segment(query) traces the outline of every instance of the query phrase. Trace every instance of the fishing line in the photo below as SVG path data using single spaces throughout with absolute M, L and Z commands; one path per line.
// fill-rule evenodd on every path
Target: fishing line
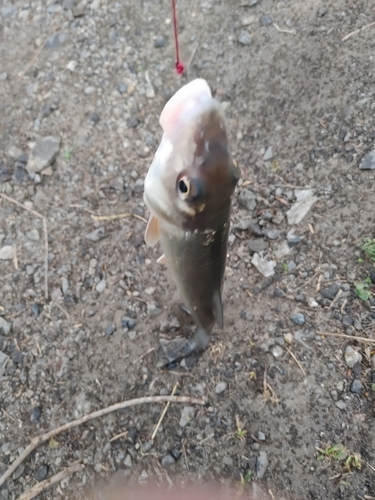
M 184 64 L 180 61 L 179 54 L 179 47 L 178 38 L 177 25 L 176 4 L 176 0 L 171 0 L 172 4 L 173 18 L 173 26 L 174 30 L 175 46 L 176 58 L 175 67 L 178 74 L 180 75 L 184 72 L 185 68 Z

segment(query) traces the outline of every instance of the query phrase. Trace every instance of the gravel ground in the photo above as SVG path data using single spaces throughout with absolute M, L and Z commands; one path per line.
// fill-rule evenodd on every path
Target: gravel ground
M 206 399 L 206 406 L 171 404 L 153 442 L 150 437 L 165 405 L 153 403 L 123 410 L 76 427 L 39 446 L 0 488 L 0 500 L 17 499 L 21 493 L 78 461 L 86 467 L 64 479 L 39 498 L 100 498 L 95 485 L 115 480 L 143 483 L 155 477 L 159 482 L 214 479 L 242 491 L 264 486 L 270 498 L 307 499 L 375 499 L 375 432 L 374 428 L 375 372 L 375 273 L 373 259 L 361 249 L 365 238 L 374 238 L 375 166 L 375 86 L 374 82 L 375 12 L 371 2 L 305 0 L 179 1 L 180 37 L 187 75 L 181 78 L 173 73 L 174 51 L 169 1 L 151 1 L 63 0 L 19 2 L 0 0 L 0 337 L 0 473 L 4 472 L 36 435 L 114 403 L 137 397 L 170 394 L 178 381 L 175 394 Z M 224 296 L 225 329 L 215 330 L 209 350 L 192 367 L 187 360 L 166 370 L 158 370 L 155 352 L 160 339 L 192 333 L 190 319 L 178 308 L 178 298 L 164 268 L 156 263 L 160 250 L 146 248 L 143 238 L 147 213 L 142 198 L 144 177 L 162 134 L 157 120 L 165 102 L 181 84 L 197 76 L 206 78 L 226 112 L 232 150 L 243 175 L 235 194 Z M 356 337 L 371 339 L 367 344 Z

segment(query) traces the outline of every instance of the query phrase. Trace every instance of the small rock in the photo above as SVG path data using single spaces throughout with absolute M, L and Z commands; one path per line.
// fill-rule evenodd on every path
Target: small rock
M 27 239 L 28 238 L 33 241 L 39 241 L 40 239 L 40 235 L 38 230 L 36 229 L 32 229 L 26 232 Z
M 45 465 L 41 465 L 37 470 L 34 476 L 37 481 L 40 482 L 47 478 L 48 472 L 48 467 Z
M 266 437 L 264 433 L 260 431 L 258 431 L 257 436 L 260 441 L 266 441 Z
M 140 121 L 134 116 L 133 116 L 128 119 L 127 124 L 128 128 L 136 128 L 140 123 Z
M 268 259 L 262 257 L 257 253 L 256 252 L 252 258 L 251 262 L 263 276 L 268 277 L 273 276 L 275 272 L 274 269 L 276 267 L 276 263 L 275 261 L 267 260 Z
M 335 402 L 336 407 L 340 409 L 340 410 L 344 410 L 346 407 L 346 403 L 342 400 L 340 400 Z
M 263 161 L 268 161 L 272 159 L 273 157 L 273 151 L 272 146 L 269 146 L 266 150 L 263 156 Z
M 266 26 L 272 24 L 272 22 L 271 18 L 267 15 L 262 15 L 259 20 L 261 25 L 264 26 Z
M 7 322 L 4 318 L 0 317 L 0 331 L 2 330 L 5 336 L 9 334 L 11 330 L 11 326 L 12 326 L 10 322 Z
M 179 423 L 180 427 L 184 428 L 185 427 L 194 419 L 195 413 L 195 408 L 191 406 L 186 406 L 182 409 Z
M 18 349 L 13 351 L 11 356 L 14 363 L 17 364 L 21 365 L 23 361 L 23 354 L 21 350 Z
M 280 358 L 283 354 L 283 349 L 278 345 L 276 346 L 275 346 L 271 349 L 272 355 L 276 358 Z
M 361 363 L 362 359 L 362 355 L 350 346 L 347 346 L 346 350 L 345 351 L 345 361 L 348 367 L 351 368 L 357 363 Z
M 290 318 L 294 323 L 298 325 L 302 325 L 305 324 L 305 317 L 302 313 L 296 312 L 298 313 L 293 313 Z
M 145 442 L 144 442 L 141 447 L 142 453 L 147 453 L 151 450 L 152 446 L 152 442 L 153 441 L 149 440 Z
M 251 37 L 249 33 L 246 31 L 241 31 L 238 37 L 238 42 L 242 45 L 246 46 L 250 45 L 251 41 Z
M 115 324 L 113 323 L 112 323 L 108 325 L 105 330 L 105 334 L 108 336 L 112 335 L 115 332 L 116 328 Z
M 89 116 L 90 121 L 95 124 L 99 122 L 100 118 L 100 116 L 95 112 L 91 112 Z
M 41 108 L 41 116 L 42 118 L 46 118 L 50 116 L 52 112 L 52 110 L 51 106 L 47 104 L 43 104 Z
M 313 196 L 313 190 L 295 190 L 295 195 L 297 200 L 291 208 L 287 211 L 287 215 L 288 223 L 291 225 L 297 224 L 302 221 L 307 214 L 318 199 L 317 197 Z
M 361 394 L 362 390 L 362 385 L 361 381 L 356 379 L 352 382 L 351 389 L 350 389 L 352 393 L 359 394 Z
M 125 83 L 121 82 L 120 84 L 119 82 L 117 89 L 120 94 L 126 93 L 128 88 L 128 87 Z
M 61 139 L 58 137 L 50 136 L 42 138 L 38 141 L 33 149 L 30 154 L 26 168 L 29 173 L 38 173 L 42 171 L 52 164 L 56 158 L 60 149 Z
M 0 378 L 4 375 L 7 363 L 8 363 L 9 357 L 8 355 L 1 351 L 0 352 Z
M 156 48 L 163 48 L 166 44 L 166 40 L 163 36 L 159 36 L 155 39 L 154 46 Z
M 130 427 L 128 431 L 128 435 L 127 438 L 131 443 L 135 444 L 137 440 L 138 433 L 136 427 Z
M 131 468 L 133 464 L 132 459 L 130 455 L 131 454 L 127 454 L 124 461 L 124 465 L 129 468 Z
M 264 232 L 264 233 L 268 239 L 273 240 L 274 240 L 280 237 L 281 231 L 276 229 L 266 229 Z
M 262 479 L 263 478 L 265 474 L 269 464 L 266 452 L 262 451 L 260 451 L 257 459 L 256 466 L 257 477 L 258 479 Z
M 342 319 L 342 323 L 344 327 L 352 326 L 353 324 L 353 317 L 349 316 L 344 316 Z
M 91 241 L 96 242 L 102 240 L 105 236 L 105 229 L 104 227 L 100 227 L 89 233 L 84 237 L 87 239 Z
M 153 302 L 151 303 L 147 303 L 147 315 L 152 318 L 154 318 L 161 314 L 162 311 L 161 310 L 157 305 L 157 304 Z
M 226 390 L 228 383 L 224 381 L 220 381 L 222 382 L 218 382 L 215 388 L 215 392 L 216 394 L 220 394 Z
M 15 252 L 15 247 L 11 245 L 6 245 L 1 248 L 0 249 L 0 260 L 11 260 L 14 258 Z
M 340 284 L 338 283 L 333 283 L 321 291 L 321 295 L 325 298 L 332 300 L 334 299 L 338 292 L 340 288 Z
M 31 310 L 35 317 L 38 317 L 41 313 L 43 310 L 43 305 L 35 303 L 31 305 Z
M 248 189 L 243 189 L 240 193 L 238 197 L 238 202 L 241 207 L 251 212 L 255 209 L 256 203 L 256 196 L 254 192 Z
M 136 320 L 133 319 L 128 317 L 123 317 L 121 320 L 123 329 L 124 328 L 126 328 L 129 330 L 133 329 L 136 325 Z
M 284 334 L 284 339 L 287 344 L 291 345 L 293 341 L 293 334 L 291 333 L 288 333 Z
M 252 24 L 256 21 L 256 17 L 251 15 L 250 16 L 246 16 L 241 19 L 241 22 L 242 26 L 247 26 Z
M 8 76 L 9 75 L 5 72 L 1 72 L 3 73 L 0 73 L 0 81 L 4 81 L 7 80 Z
M 161 465 L 164 467 L 168 467 L 175 463 L 175 458 L 169 453 L 164 456 L 163 457 L 161 461 Z
M 263 235 L 263 231 L 259 225 L 256 220 L 252 219 L 246 217 L 246 218 L 241 219 L 234 227 L 239 230 L 244 231 L 244 230 L 248 230 L 253 234 L 257 236 L 261 236 Z
M 311 308 L 315 308 L 319 307 L 319 306 L 318 302 L 314 299 L 315 298 L 309 297 L 307 301 L 308 306 Z
M 90 5 L 90 9 L 92 10 L 96 10 L 100 7 L 101 3 L 101 0 L 93 0 Z
M 268 248 L 269 246 L 268 242 L 262 239 L 257 239 L 259 240 L 250 240 L 246 245 L 249 250 L 254 253 L 259 253 Z
M 375 150 L 373 150 L 365 155 L 362 159 L 360 163 L 359 168 L 362 170 L 371 170 L 375 169 Z
M 107 284 L 105 279 L 102 279 L 99 283 L 98 282 L 96 286 L 96 290 L 100 295 L 105 289 Z
M 38 422 L 41 416 L 41 409 L 38 407 L 34 407 L 31 414 L 30 419 L 31 422 L 35 424 L 36 423 Z
M 13 474 L 13 480 L 16 480 L 20 478 L 24 472 L 25 468 L 25 465 L 23 464 L 21 464 L 15 471 Z

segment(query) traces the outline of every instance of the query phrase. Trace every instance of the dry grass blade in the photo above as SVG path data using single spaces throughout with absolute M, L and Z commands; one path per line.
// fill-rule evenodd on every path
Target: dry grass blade
M 46 218 L 39 213 L 29 208 L 23 204 L 16 200 L 4 194 L 0 193 L 0 196 L 6 200 L 16 205 L 38 217 L 42 219 L 43 227 L 44 231 L 45 247 L 45 297 L 48 301 L 48 236 Z
M 150 396 L 124 401 L 96 411 L 63 425 L 44 434 L 34 437 L 29 445 L 25 449 L 22 454 L 18 457 L 0 478 L 0 485 L 1 487 L 11 475 L 19 466 L 39 445 L 48 441 L 53 437 L 65 431 L 73 428 L 92 420 L 122 409 L 138 405 L 152 403 L 161 403 L 165 402 L 191 404 L 206 405 L 205 401 L 201 399 L 182 396 Z
M 281 29 L 276 23 L 273 23 L 273 25 L 277 30 L 278 32 L 290 34 L 294 35 L 296 34 L 296 30 Z
M 286 348 L 287 351 L 296 363 L 298 367 L 299 367 L 301 371 L 304 376 L 305 380 L 307 379 L 307 376 L 305 371 L 303 367 L 297 358 L 291 350 L 287 347 Z
M 364 26 L 363 27 L 353 31 L 346 35 L 341 39 L 342 42 L 345 41 L 355 35 L 375 25 L 375 22 L 373 22 L 369 24 Z
M 158 430 L 163 420 L 170 405 L 170 402 L 168 402 L 165 407 L 156 425 L 151 437 L 151 441 L 153 442 L 154 440 Z M 177 382 L 174 387 L 172 391 L 171 396 L 174 396 L 178 386 L 178 382 Z
M 136 214 L 130 213 L 119 213 L 121 214 L 116 214 L 105 216 L 99 216 L 91 215 L 92 219 L 97 222 L 100 221 L 111 221 L 129 217 L 133 217 L 138 219 L 147 224 L 147 220 L 144 218 Z
M 34 498 L 55 484 L 60 482 L 71 474 L 81 471 L 85 466 L 80 463 L 76 463 L 71 466 L 64 469 L 58 473 L 43 481 L 34 485 L 33 487 L 21 495 L 17 500 L 30 500 Z
M 340 338 L 343 338 L 351 340 L 355 340 L 359 342 L 371 344 L 375 344 L 375 339 L 371 339 L 363 337 L 355 336 L 353 336 L 345 334 L 326 332 L 319 332 L 319 335 L 324 336 L 332 336 Z

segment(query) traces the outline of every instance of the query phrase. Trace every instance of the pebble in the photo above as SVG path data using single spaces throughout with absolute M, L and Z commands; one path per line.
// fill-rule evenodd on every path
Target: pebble
M 28 238 L 33 241 L 39 241 L 40 239 L 40 235 L 38 230 L 36 229 L 32 229 L 26 232 L 27 239 Z
M 215 388 L 215 392 L 216 394 L 220 394 L 226 390 L 228 383 L 224 381 L 220 381 L 222 382 L 218 382 Z
M 40 482 L 47 478 L 48 472 L 48 467 L 45 465 L 41 465 L 37 470 L 34 476 L 37 481 Z
M 252 258 L 251 262 L 264 277 L 270 277 L 274 275 L 275 273 L 274 269 L 276 266 L 276 262 L 274 261 L 269 260 L 266 258 L 260 257 L 259 253 L 255 253 Z
M 269 464 L 266 452 L 262 451 L 260 451 L 257 459 L 256 466 L 257 477 L 258 479 L 262 479 L 263 478 L 265 474 Z
M 250 447 L 252 451 L 259 451 L 260 447 L 260 444 L 256 442 L 255 442 L 251 444 Z
M 296 312 L 298 313 L 293 313 L 290 317 L 290 318 L 294 323 L 298 325 L 302 325 L 305 324 L 305 317 L 302 313 Z
M 180 427 L 184 428 L 185 427 L 192 421 L 195 415 L 195 408 L 191 406 L 186 406 L 182 409 L 179 423 Z
M 168 467 L 175 463 L 175 458 L 169 453 L 162 457 L 161 464 L 164 467 Z
M 141 449 L 142 453 L 146 453 L 150 451 L 152 447 L 152 442 L 150 439 L 142 444 Z
M 4 334 L 4 335 L 8 335 L 10 333 L 11 329 L 12 326 L 10 322 L 7 322 L 4 318 L 0 317 L 0 330 L 2 330 Z
M 336 407 L 340 409 L 340 410 L 344 410 L 346 408 L 346 404 L 343 400 L 339 400 L 335 402 Z
M 278 344 L 271 349 L 272 355 L 276 358 L 280 358 L 283 354 L 283 349 Z
M 250 45 L 251 41 L 251 37 L 249 33 L 246 31 L 241 31 L 238 37 L 238 42 L 242 45 L 246 46 Z
M 340 288 L 340 283 L 332 283 L 332 284 L 325 288 L 321 291 L 321 295 L 325 298 L 332 300 L 334 299 L 338 292 Z
M 351 368 L 358 362 L 361 363 L 362 359 L 362 355 L 350 346 L 347 346 L 346 350 L 345 351 L 345 361 L 348 367 Z
M 138 433 L 136 427 L 130 427 L 128 431 L 128 435 L 127 438 L 131 443 L 135 444 L 137 440 Z
M 261 236 L 263 235 L 263 231 L 262 229 L 257 222 L 257 220 L 251 219 L 247 217 L 242 219 L 234 226 L 235 228 L 236 229 L 244 231 L 244 230 L 248 230 L 253 234 L 257 236 Z
M 319 307 L 319 305 L 317 301 L 312 297 L 309 297 L 307 301 L 308 306 L 311 308 L 315 308 Z
M 23 355 L 22 351 L 18 349 L 13 351 L 11 357 L 13 361 L 15 364 L 19 364 L 21 365 L 23 361 Z
M 349 316 L 344 316 L 342 319 L 342 323 L 344 327 L 351 326 L 353 325 L 353 317 Z
M 129 468 L 131 468 L 133 464 L 132 459 L 130 455 L 131 454 L 127 454 L 124 461 L 124 465 Z
M 116 328 L 115 324 L 113 323 L 112 323 L 108 325 L 107 326 L 105 330 L 105 334 L 108 336 L 112 335 L 115 332 Z
M 41 416 L 41 409 L 38 407 L 34 407 L 31 414 L 30 419 L 31 422 L 33 423 L 37 423 L 39 420 Z
M 293 225 L 297 224 L 302 221 L 307 214 L 315 203 L 317 202 L 318 198 L 313 195 L 313 190 L 295 190 L 295 194 L 297 201 L 293 205 L 287 212 L 287 216 L 288 224 Z
M 266 441 L 266 437 L 264 433 L 262 431 L 258 431 L 257 436 L 260 441 Z
M 271 18 L 267 15 L 262 15 L 259 20 L 261 25 L 264 26 L 266 26 L 272 24 L 272 22 Z
M 105 236 L 105 229 L 104 227 L 100 227 L 91 232 L 86 235 L 85 238 L 91 241 L 96 242 L 102 240 Z
M 365 155 L 362 159 L 359 165 L 359 168 L 362 170 L 371 170 L 375 169 L 375 150 L 373 150 Z
M 13 480 L 16 480 L 20 478 L 23 474 L 25 469 L 25 465 L 23 464 L 21 464 L 15 471 L 13 474 Z
M 102 279 L 96 286 L 96 290 L 100 295 L 105 289 L 107 284 L 105 279 Z
M 147 315 L 152 318 L 154 318 L 161 314 L 162 311 L 161 310 L 157 305 L 157 304 L 153 302 L 151 303 L 147 303 Z
M 95 124 L 99 122 L 100 118 L 100 116 L 95 112 L 91 112 L 89 116 L 91 122 Z
M 241 207 L 251 212 L 255 209 L 256 203 L 256 196 L 254 192 L 248 189 L 243 189 L 240 193 L 238 197 L 238 202 Z
M 123 328 L 127 328 L 129 330 L 133 329 L 136 325 L 136 320 L 133 319 L 128 317 L 123 317 L 121 320 L 122 326 Z
M 35 303 L 31 305 L 31 310 L 35 317 L 38 317 L 41 313 L 43 310 L 43 305 Z
M 350 389 L 352 393 L 357 394 L 361 394 L 362 390 L 362 385 L 361 381 L 356 379 L 352 382 L 351 387 Z
M 264 233 L 268 239 L 273 240 L 274 240 L 280 237 L 281 231 L 276 229 L 268 229 L 264 231 Z
M 11 260 L 14 258 L 15 252 L 15 247 L 12 245 L 6 245 L 1 248 L 0 249 L 0 260 Z
M 162 36 L 157 36 L 154 42 L 154 47 L 157 48 L 163 48 L 166 44 L 166 39 Z
M 263 156 L 263 161 L 268 161 L 272 159 L 273 157 L 273 151 L 272 146 L 269 146 L 266 150 Z
M 9 356 L 3 352 L 1 350 L 0 353 L 0 378 L 4 375 L 6 366 L 8 362 L 9 358 Z
M 51 136 L 40 138 L 37 142 L 30 154 L 26 168 L 29 173 L 38 173 L 42 171 L 51 165 L 56 158 L 59 152 L 60 148 L 61 140 L 59 137 Z
M 250 240 L 246 245 L 249 250 L 254 253 L 258 253 L 262 251 L 267 249 L 269 246 L 268 242 L 264 240 L 260 239 L 256 240 Z
M 290 345 L 291 343 L 292 345 L 293 339 L 293 334 L 291 333 L 288 333 L 284 334 L 284 339 L 286 343 Z
M 125 83 L 121 82 L 120 84 L 119 82 L 117 89 L 120 94 L 126 93 L 128 88 L 128 87 Z

